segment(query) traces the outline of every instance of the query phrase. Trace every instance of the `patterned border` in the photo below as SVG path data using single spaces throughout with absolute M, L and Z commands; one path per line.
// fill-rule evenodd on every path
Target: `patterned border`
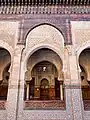
M 65 6 L 54 5 L 50 6 L 1 6 L 0 9 L 0 14 L 82 14 L 80 13 L 85 14 L 83 13 L 87 14 L 85 13 L 89 14 L 90 12 L 90 6 Z
M 34 101 L 36 100 L 31 100 L 29 101 L 25 101 L 24 104 L 24 108 L 25 110 L 32 109 L 42 109 L 51 110 L 49 109 L 53 110 L 57 109 L 58 111 L 58 109 L 63 110 L 65 110 L 66 106 L 65 107 L 65 102 L 63 101 L 57 100 L 53 100 L 43 101 L 45 100 L 41 101 L 38 100 Z

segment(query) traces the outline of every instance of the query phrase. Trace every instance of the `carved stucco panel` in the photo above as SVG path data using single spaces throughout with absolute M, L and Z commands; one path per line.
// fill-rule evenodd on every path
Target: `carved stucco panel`
M 26 41 L 26 47 L 27 51 L 28 49 L 33 47 L 38 44 L 49 44 L 56 47 L 57 48 L 59 48 L 63 53 L 64 41 L 62 34 L 55 28 L 49 25 L 41 25 L 37 27 L 32 30 L 28 35 Z
M 88 42 L 89 40 L 90 42 L 90 22 L 88 21 L 71 21 L 71 27 L 72 37 L 72 41 L 74 49 L 76 49 L 77 50 L 80 46 L 84 46 L 82 45 Z
M 4 40 L 2 41 L 7 43 L 14 48 L 14 47 L 17 42 L 18 38 L 18 34 L 19 28 L 18 30 L 19 24 L 18 20 L 17 22 L 9 21 L 0 21 L 0 40 Z

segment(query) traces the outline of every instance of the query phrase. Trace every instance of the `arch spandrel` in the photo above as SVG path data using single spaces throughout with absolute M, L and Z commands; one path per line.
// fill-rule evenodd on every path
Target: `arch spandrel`
M 49 25 L 45 24 L 43 25 L 41 25 L 33 29 L 28 35 L 26 39 L 26 47 L 28 50 L 29 46 L 31 48 L 36 45 L 41 43 L 46 44 L 47 43 L 48 44 L 52 44 L 52 46 L 56 46 L 56 47 L 61 49 L 62 50 L 63 50 L 64 44 L 64 39 L 61 33 L 59 32 L 61 31 L 59 31 L 55 28 Z

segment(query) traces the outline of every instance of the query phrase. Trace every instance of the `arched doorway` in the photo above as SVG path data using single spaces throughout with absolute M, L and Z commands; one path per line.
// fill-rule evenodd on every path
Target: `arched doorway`
M 84 50 L 83 50 L 80 55 L 79 58 L 79 65 L 81 70 L 80 74 L 81 78 L 81 84 L 82 90 L 82 94 L 84 101 L 86 99 L 90 99 L 89 90 L 89 84 L 90 70 L 89 72 L 90 66 L 90 49 L 88 48 Z
M 40 25 L 36 27 L 30 31 L 26 38 L 26 46 L 25 53 L 26 53 L 24 62 L 25 72 L 25 76 L 26 94 L 26 99 L 25 103 L 29 102 L 29 104 L 35 103 L 37 102 L 37 105 L 34 104 L 34 106 L 40 108 L 41 105 L 43 109 L 44 105 L 49 106 L 50 109 L 51 107 L 50 105 L 54 106 L 55 105 L 56 107 L 57 103 L 59 105 L 60 100 L 63 101 L 63 80 L 62 73 L 63 75 L 62 68 L 63 70 L 64 47 L 64 39 L 62 34 L 55 28 L 49 25 L 43 24 L 45 25 Z M 49 84 L 49 89 L 48 87 L 47 91 L 50 91 L 45 95 L 50 97 L 46 97 L 46 99 L 48 98 L 49 99 L 45 104 L 45 99 L 42 104 L 41 92 L 41 82 L 44 78 L 48 80 Z M 31 90 L 30 92 L 31 82 L 33 83 L 33 88 L 34 88 L 33 92 L 33 96 L 34 97 L 30 97 Z M 59 99 L 59 102 L 56 102 L 56 106 L 55 104 L 55 101 L 58 101 L 57 99 Z M 50 44 L 53 43 L 55 44 Z M 52 104 L 50 103 L 53 102 Z M 33 79 L 34 77 L 34 81 Z M 60 82 L 61 80 L 62 82 Z M 49 96 L 48 94 L 49 92 Z M 33 98 L 31 99 L 29 98 Z M 31 100 L 33 99 L 33 101 Z M 38 101 L 36 101 L 37 99 Z M 55 73 L 57 74 L 54 74 Z M 32 101 L 29 101 L 30 100 Z M 54 100 L 54 103 L 53 101 Z
M 53 100 L 57 100 L 63 98 L 59 95 L 61 94 L 62 95 L 60 91 L 60 85 L 62 84 L 63 87 L 63 81 L 61 84 L 59 80 L 63 80 L 62 75 L 62 62 L 60 58 L 53 50 L 47 48 L 43 48 L 41 49 L 40 49 L 32 54 L 28 60 L 27 67 L 27 71 L 25 75 L 26 82 L 26 86 L 25 90 L 27 95 L 25 95 L 26 97 L 26 99 L 30 99 L 39 100 L 43 99 L 44 101 L 44 99 Z M 41 85 L 44 84 L 43 82 L 47 83 L 46 86 Z M 41 89 L 44 92 L 42 93 L 41 94 Z M 61 90 L 63 88 L 62 86 Z M 47 81 L 49 82 L 46 82 Z M 45 89 L 46 88 L 48 89 Z
M 81 71 L 80 70 L 81 82 L 82 94 L 84 106 L 85 109 L 90 109 L 89 105 L 90 107 L 90 48 L 85 48 L 87 49 L 84 49 L 81 53 L 79 57 L 79 64 Z
M 84 70 L 83 66 L 80 65 L 81 73 L 80 71 L 81 82 L 82 94 L 83 100 L 85 100 L 90 99 L 90 90 L 89 85 L 87 79 L 87 75 L 85 69 Z
M 49 81 L 45 78 L 43 78 L 40 83 L 40 99 L 43 100 L 48 100 L 49 98 Z
M 9 70 L 11 61 L 11 57 L 9 52 L 5 49 L 4 48 L 0 48 L 0 72 L 1 70 L 0 75 L 0 100 L 6 100 L 7 99 L 8 87 L 8 82 L 10 74 L 9 75 Z
M 43 100 L 47 99 L 45 100 L 50 99 L 55 99 L 55 92 L 56 84 L 55 80 L 57 80 L 54 78 L 58 78 L 58 73 L 56 68 L 55 65 L 48 61 L 44 61 L 37 63 L 33 68 L 31 72 L 31 76 L 33 79 L 29 82 L 31 83 L 32 81 L 34 90 L 33 93 L 34 91 L 34 99 L 39 99 Z M 28 73 L 29 75 L 29 70 Z M 59 86 L 60 88 L 60 83 Z M 60 90 L 59 93 L 60 95 Z M 31 88 L 31 85 L 30 86 Z M 30 92 L 31 94 L 31 91 Z

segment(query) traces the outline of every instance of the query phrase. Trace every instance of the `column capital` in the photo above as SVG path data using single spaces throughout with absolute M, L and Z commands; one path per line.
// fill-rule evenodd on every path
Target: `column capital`
M 58 80 L 60 84 L 63 84 L 64 81 L 61 79 L 59 80 Z
M 31 82 L 28 80 L 27 79 L 26 84 L 29 84 Z
M 60 81 L 60 84 L 63 84 L 64 81 Z
M 63 79 L 61 78 L 59 79 L 57 80 L 59 81 L 63 81 Z

